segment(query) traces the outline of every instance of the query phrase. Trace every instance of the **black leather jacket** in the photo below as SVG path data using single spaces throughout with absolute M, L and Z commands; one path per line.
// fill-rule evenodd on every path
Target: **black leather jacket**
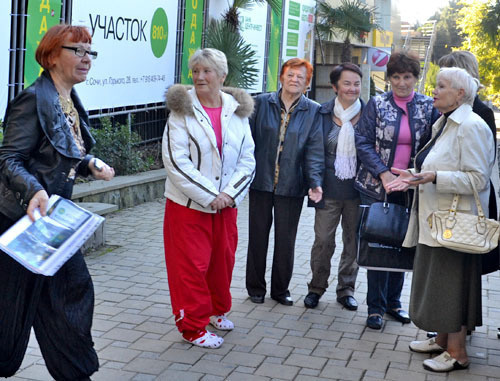
M 255 99 L 255 111 L 250 120 L 250 125 L 255 144 L 256 174 L 250 188 L 255 190 L 273 192 L 277 195 L 293 197 L 302 197 L 307 194 L 308 188 L 315 188 L 322 185 L 324 165 L 324 152 L 322 128 L 318 112 L 320 105 L 302 95 L 290 118 L 281 155 L 279 176 L 277 186 L 274 191 L 275 167 L 281 119 L 281 108 L 278 92 L 260 94 Z
M 44 72 L 33 84 L 18 95 L 8 106 L 4 121 L 4 134 L 3 143 L 0 149 L 0 213 L 15 221 L 24 215 L 30 200 L 38 191 L 45 189 L 49 195 L 56 194 L 68 197 L 68 174 L 71 168 L 81 160 L 79 151 L 71 134 L 59 102 L 58 93 L 48 72 Z M 75 91 L 72 90 L 71 96 L 80 117 L 80 129 L 87 153 L 95 143 L 89 131 L 89 122 L 88 117 Z M 77 173 L 84 176 L 88 175 L 88 164 L 92 156 L 88 155 L 77 165 Z

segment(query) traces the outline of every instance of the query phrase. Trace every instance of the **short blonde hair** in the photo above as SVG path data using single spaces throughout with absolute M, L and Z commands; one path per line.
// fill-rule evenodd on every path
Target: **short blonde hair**
M 440 69 L 436 77 L 436 81 L 443 79 L 450 82 L 451 87 L 458 90 L 463 89 L 464 91 L 463 103 L 468 104 L 472 106 L 479 85 L 479 81 L 471 76 L 466 70 L 461 68 L 455 67 L 447 68 L 449 67 L 445 67 Z
M 201 64 L 211 68 L 216 71 L 216 72 L 220 78 L 228 74 L 228 68 L 227 61 L 226 57 L 224 53 L 216 49 L 211 48 L 197 49 L 194 54 L 190 58 L 188 64 L 189 69 L 192 70 L 196 65 Z

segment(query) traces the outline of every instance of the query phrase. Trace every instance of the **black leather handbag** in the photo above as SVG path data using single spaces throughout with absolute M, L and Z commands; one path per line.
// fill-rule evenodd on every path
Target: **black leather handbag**
M 410 215 L 410 211 L 408 203 L 408 197 L 406 197 L 406 206 L 387 202 L 387 196 L 386 194 L 384 202 L 376 202 L 370 205 L 362 205 L 361 215 L 359 229 L 360 237 L 370 242 L 377 243 L 393 247 L 401 247 L 405 237 L 408 227 Z
M 357 248 L 357 262 L 359 266 L 371 270 L 404 272 L 413 270 L 413 264 L 415 252 L 415 247 L 409 248 L 405 248 L 401 246 L 407 231 L 410 216 L 409 201 L 408 195 L 405 194 L 406 200 L 406 206 L 387 202 L 387 196 L 383 202 L 376 202 L 369 205 L 360 205 L 360 218 L 358 227 Z

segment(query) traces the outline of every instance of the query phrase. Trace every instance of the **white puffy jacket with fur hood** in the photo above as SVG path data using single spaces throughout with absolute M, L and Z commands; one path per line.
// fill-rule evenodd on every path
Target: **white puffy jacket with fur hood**
M 221 92 L 222 102 L 221 122 L 222 132 L 222 151 L 220 155 L 217 146 L 216 137 L 209 117 L 198 100 L 195 89 L 182 85 L 173 85 L 168 90 L 166 96 L 166 107 L 171 111 L 164 131 L 162 146 L 162 155 L 167 174 L 165 196 L 176 203 L 202 212 L 215 213 L 209 205 L 221 191 L 234 198 L 235 207 L 239 204 L 246 194 L 253 178 L 255 169 L 254 144 L 249 125 L 248 118 L 253 111 L 253 100 L 245 91 L 233 88 L 223 88 Z

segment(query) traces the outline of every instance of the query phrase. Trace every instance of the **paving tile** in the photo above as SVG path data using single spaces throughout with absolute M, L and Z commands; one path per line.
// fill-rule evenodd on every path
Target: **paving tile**
M 256 374 L 262 376 L 278 379 L 289 380 L 293 380 L 298 373 L 301 368 L 294 366 L 288 366 L 280 365 L 276 364 L 264 363 L 256 369 Z
M 351 349 L 335 348 L 328 346 L 324 346 L 318 345 L 314 350 L 311 355 L 314 356 L 325 357 L 325 358 L 341 360 L 347 360 L 351 358 L 353 352 Z
M 386 374 L 386 379 L 388 380 L 401 381 L 399 380 L 412 381 L 422 381 L 426 380 L 426 374 L 417 372 L 415 372 L 400 370 L 392 368 L 389 368 Z
M 256 367 L 261 364 L 265 357 L 265 356 L 257 354 L 238 352 L 232 351 L 223 358 L 222 362 L 242 366 L 252 367 Z
M 188 351 L 170 348 L 164 353 L 159 357 L 172 363 L 194 364 L 203 356 L 203 352 L 199 351 L 190 350 Z
M 365 370 L 372 370 L 381 372 L 385 372 L 389 366 L 389 362 L 388 360 L 368 358 L 362 359 L 358 359 L 354 358 L 356 359 L 351 359 L 348 363 L 348 367 L 353 368 Z
M 135 358 L 130 362 L 125 366 L 124 366 L 123 370 L 128 371 L 157 375 L 161 374 L 170 364 L 169 362 L 162 360 L 158 360 L 143 358 Z
M 171 380 L 173 381 L 177 380 L 188 381 L 196 381 L 201 380 L 201 378 L 205 375 L 201 373 L 200 373 L 180 371 L 178 370 L 171 370 L 169 369 L 165 371 L 158 377 L 159 380 L 163 380 L 167 381 Z
M 264 327 L 266 326 L 259 325 L 254 328 L 249 332 L 247 336 L 250 337 L 269 337 L 281 339 L 282 338 L 286 335 L 287 331 L 283 329 L 268 327 Z
M 292 351 L 293 347 L 281 345 L 277 345 L 272 343 L 268 343 L 263 341 L 256 345 L 252 352 L 254 353 L 261 354 L 267 356 L 273 356 L 286 358 Z
M 115 361 L 127 363 L 129 362 L 140 354 L 140 351 L 125 348 L 121 348 L 112 346 L 108 346 L 99 353 L 99 357 L 103 359 L 113 360 Z
M 103 335 L 102 334 L 102 338 L 117 340 L 128 342 L 134 342 L 140 337 L 144 335 L 144 332 L 134 330 L 130 329 L 117 328 L 113 328 L 107 332 Z
M 280 345 L 291 346 L 298 348 L 313 349 L 318 345 L 318 340 L 314 339 L 305 338 L 299 337 L 294 337 L 286 336 L 280 341 Z
M 158 339 L 150 339 L 142 337 L 133 343 L 129 345 L 129 348 L 144 351 L 148 351 L 162 353 L 170 347 L 173 343 L 164 340 Z
M 345 381 L 356 381 L 361 380 L 363 374 L 362 370 L 327 364 L 324 368 L 320 374 L 320 377 L 328 378 L 332 378 Z
M 100 368 L 100 370 L 96 373 L 91 376 L 93 381 L 119 381 L 132 380 L 135 375 L 135 372 L 129 372 L 121 370 L 110 369 L 106 368 Z
M 258 376 L 256 375 L 238 372 L 234 371 L 236 372 L 231 373 L 226 379 L 226 380 L 231 381 L 266 381 L 270 380 L 269 377 Z
M 289 356 L 283 364 L 288 365 L 298 366 L 302 368 L 322 369 L 328 359 L 325 358 L 313 356 L 297 354 L 294 353 Z
M 201 360 L 194 364 L 190 371 L 212 375 L 224 377 L 230 374 L 234 370 L 235 366 L 231 364 L 225 363 L 220 363 L 208 361 Z

